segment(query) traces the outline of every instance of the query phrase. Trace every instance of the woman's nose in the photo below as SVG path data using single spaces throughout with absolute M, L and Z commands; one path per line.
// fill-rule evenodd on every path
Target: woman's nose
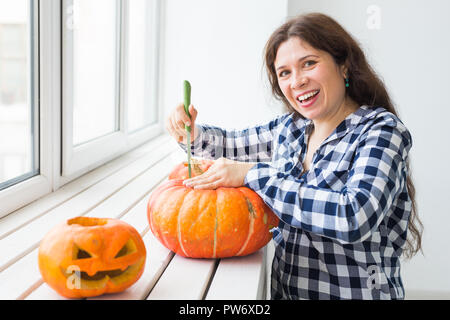
M 307 84 L 308 80 L 305 76 L 298 74 L 292 78 L 291 88 L 295 90 L 296 89 L 300 88 Z

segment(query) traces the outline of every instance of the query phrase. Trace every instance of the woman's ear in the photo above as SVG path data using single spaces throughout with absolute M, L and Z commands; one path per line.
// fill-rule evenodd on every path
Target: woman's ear
M 348 77 L 348 67 L 344 64 L 345 65 L 341 65 L 340 70 L 342 75 L 344 79 Z
M 348 72 L 349 69 L 347 61 L 345 63 L 340 66 L 340 70 L 342 75 L 344 79 L 348 78 L 349 75 Z

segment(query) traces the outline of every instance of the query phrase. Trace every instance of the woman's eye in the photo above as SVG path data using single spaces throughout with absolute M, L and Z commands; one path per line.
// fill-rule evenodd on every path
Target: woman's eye
M 316 62 L 312 60 L 308 60 L 310 61 L 306 61 L 304 64 L 305 67 L 309 67 L 315 64 L 316 64 Z
M 279 77 L 283 77 L 287 75 L 288 73 L 288 71 L 284 70 L 285 71 L 281 71 L 279 75 Z

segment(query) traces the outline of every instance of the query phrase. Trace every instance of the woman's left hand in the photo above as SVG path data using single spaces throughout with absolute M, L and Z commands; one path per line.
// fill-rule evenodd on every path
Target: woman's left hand
M 216 189 L 220 187 L 240 187 L 244 185 L 244 179 L 248 172 L 256 163 L 238 162 L 224 158 L 220 158 L 214 162 L 214 163 L 206 172 L 199 176 L 184 180 L 183 184 L 188 187 L 191 187 L 195 189 Z

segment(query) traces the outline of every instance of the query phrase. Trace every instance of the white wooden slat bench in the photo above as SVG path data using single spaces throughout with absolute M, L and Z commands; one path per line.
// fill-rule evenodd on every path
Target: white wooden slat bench
M 161 183 L 167 179 L 168 174 L 173 167 L 184 159 L 185 155 L 168 135 L 164 135 L 141 147 L 75 180 L 56 191 L 0 219 L 0 295 L 0 299 L 64 299 L 43 282 L 38 267 L 37 256 L 40 240 L 53 226 L 70 218 L 78 216 L 109 217 L 121 219 L 135 227 L 142 236 L 147 250 L 147 259 L 144 273 L 138 281 L 124 292 L 97 297 L 94 299 L 165 300 L 201 300 L 252 300 L 267 299 L 267 261 L 266 257 L 269 246 L 249 256 L 224 259 L 189 259 L 178 256 L 161 245 L 149 230 L 146 213 L 146 205 L 151 192 Z

